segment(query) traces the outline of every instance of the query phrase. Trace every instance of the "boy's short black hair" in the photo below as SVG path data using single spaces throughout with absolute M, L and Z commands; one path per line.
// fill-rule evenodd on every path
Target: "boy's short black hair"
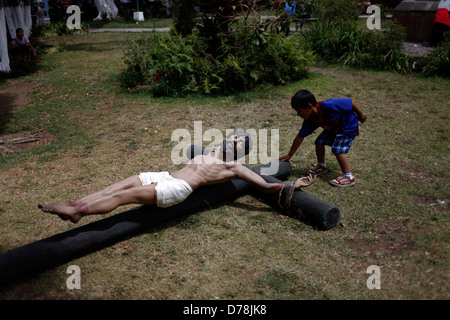
M 307 90 L 300 90 L 292 97 L 291 102 L 291 107 L 294 108 L 304 108 L 306 109 L 310 103 L 314 106 L 317 104 L 316 98 L 315 97 L 312 93 Z
M 23 31 L 23 29 L 22 28 L 17 28 L 16 31 L 16 35 L 19 31 Z

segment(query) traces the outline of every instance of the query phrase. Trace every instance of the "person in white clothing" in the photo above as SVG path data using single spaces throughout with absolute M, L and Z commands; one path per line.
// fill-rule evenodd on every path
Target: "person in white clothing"
M 44 7 L 45 6 L 43 2 L 44 1 L 38 0 L 36 2 L 35 0 L 36 10 L 36 25 L 43 25 L 45 24 L 44 19 L 45 14 Z

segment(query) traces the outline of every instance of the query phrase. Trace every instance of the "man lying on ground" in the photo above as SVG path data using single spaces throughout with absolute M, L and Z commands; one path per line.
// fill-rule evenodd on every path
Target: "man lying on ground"
M 251 143 L 250 135 L 240 129 L 228 135 L 226 140 L 206 155 L 199 155 L 187 162 L 183 168 L 175 172 L 170 173 L 166 171 L 160 172 L 144 172 L 115 183 L 100 191 L 68 204 L 61 203 L 47 204 L 39 204 L 38 206 L 42 211 L 58 215 L 62 219 L 76 223 L 83 217 L 87 215 L 104 214 L 111 212 L 120 206 L 131 204 L 154 205 L 161 207 L 170 207 L 183 201 L 198 187 L 226 182 L 233 178 L 239 178 L 246 181 L 255 187 L 266 193 L 280 192 L 284 187 L 284 183 L 268 183 L 259 175 L 235 160 L 250 153 Z M 295 183 L 295 189 L 311 185 L 315 180 L 315 176 L 310 176 L 297 179 Z

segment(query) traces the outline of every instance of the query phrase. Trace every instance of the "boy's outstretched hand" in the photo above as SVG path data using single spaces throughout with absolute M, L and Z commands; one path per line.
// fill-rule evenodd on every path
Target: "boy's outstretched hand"
M 352 109 L 355 114 L 356 115 L 358 120 L 362 123 L 363 123 L 367 120 L 367 116 L 364 113 L 356 104 L 352 103 Z
M 292 156 L 286 155 L 281 157 L 280 156 L 279 160 L 284 161 L 289 161 L 291 157 Z
M 357 117 L 360 122 L 363 123 L 367 120 L 367 116 L 362 112 L 359 114 L 357 114 Z
M 295 189 L 297 189 L 303 187 L 307 187 L 314 183 L 317 177 L 316 175 L 311 175 L 311 174 L 306 177 L 303 177 L 296 180 Z

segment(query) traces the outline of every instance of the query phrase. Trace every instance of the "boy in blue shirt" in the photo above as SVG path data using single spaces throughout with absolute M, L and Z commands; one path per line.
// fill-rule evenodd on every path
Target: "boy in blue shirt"
M 330 182 L 331 185 L 339 187 L 347 187 L 355 185 L 355 179 L 351 172 L 347 155 L 355 137 L 359 135 L 358 126 L 358 120 L 362 123 L 366 121 L 367 117 L 349 98 L 335 99 L 331 99 L 317 102 L 313 94 L 306 90 L 300 90 L 292 97 L 291 106 L 304 121 L 300 130 L 293 142 L 289 152 L 286 156 L 280 157 L 281 161 L 289 161 L 306 137 L 313 133 L 317 128 L 322 127 L 324 130 L 317 138 L 315 142 L 318 163 L 307 172 L 310 174 L 317 175 L 321 175 L 328 172 L 328 168 L 325 161 L 325 145 L 332 146 L 332 152 L 336 157 L 342 171 L 342 175 Z

